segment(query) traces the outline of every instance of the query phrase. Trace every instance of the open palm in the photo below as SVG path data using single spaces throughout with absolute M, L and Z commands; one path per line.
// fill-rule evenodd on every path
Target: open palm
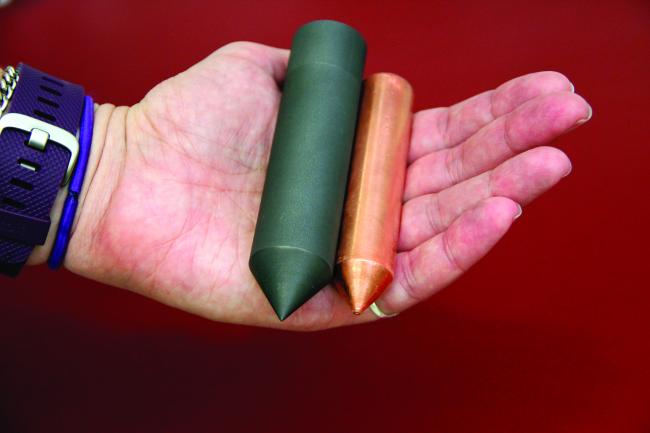
M 177 307 L 219 321 L 308 330 L 373 320 L 371 312 L 356 318 L 331 286 L 324 289 L 283 323 L 279 322 L 247 266 L 254 230 L 289 51 L 244 42 L 227 45 L 187 71 L 156 86 L 138 105 L 108 110 L 103 149 L 95 158 L 96 171 L 89 174 L 83 205 L 66 263 L 67 268 L 96 280 L 129 289 Z M 384 311 L 400 312 L 447 285 L 483 256 L 503 235 L 520 212 L 520 208 L 570 172 L 570 161 L 560 150 L 541 146 L 590 117 L 590 108 L 584 100 L 572 92 L 572 84 L 560 73 L 544 72 L 521 77 L 454 106 L 421 111 L 414 117 L 395 281 L 378 302 Z

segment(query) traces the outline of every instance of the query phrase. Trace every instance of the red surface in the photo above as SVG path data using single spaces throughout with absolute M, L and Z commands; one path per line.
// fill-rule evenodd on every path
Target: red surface
M 448 104 L 530 71 L 553 69 L 566 73 L 595 109 L 590 124 L 557 142 L 573 159 L 574 171 L 559 187 L 524 210 L 524 215 L 494 252 L 455 284 L 401 317 L 373 325 L 309 334 L 296 334 L 211 323 L 129 293 L 42 268 L 30 269 L 17 281 L 0 280 L 0 432 L 350 432 L 650 432 L 650 286 L 648 275 L 650 156 L 650 3 L 646 1 L 488 1 L 459 2 L 253 1 L 17 0 L 13 6 L 0 11 L 1 63 L 25 62 L 84 85 L 97 100 L 133 104 L 155 83 L 185 68 L 229 41 L 248 39 L 286 47 L 295 28 L 315 18 L 337 18 L 358 27 L 370 42 L 367 72 L 397 71 L 414 83 L 417 108 Z

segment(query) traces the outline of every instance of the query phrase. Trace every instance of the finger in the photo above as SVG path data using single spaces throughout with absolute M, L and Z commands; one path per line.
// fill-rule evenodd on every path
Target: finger
M 273 47 L 253 42 L 239 41 L 225 45 L 216 51 L 221 55 L 226 55 L 244 58 L 252 62 L 264 70 L 273 77 L 277 83 L 281 83 L 285 77 L 289 58 L 290 50 Z
M 386 313 L 400 312 L 421 301 L 449 284 L 466 271 L 489 251 L 507 231 L 519 212 L 519 206 L 512 200 L 502 197 L 492 197 L 482 201 L 479 205 L 463 214 L 444 232 L 432 238 L 411 251 L 398 254 L 394 281 L 388 289 L 377 302 L 380 309 Z
M 434 151 L 455 146 L 498 117 L 510 112 L 523 103 L 541 95 L 563 91 L 573 91 L 573 85 L 565 76 L 557 72 L 545 71 L 530 74 L 515 78 L 501 85 L 495 89 L 482 93 L 450 107 L 429 109 L 418 112 L 414 115 L 412 139 L 409 155 L 409 161 L 414 161 L 419 158 Z
M 424 194 L 436 192 L 491 169 L 507 159 L 527 149 L 547 143 L 591 118 L 591 108 L 583 98 L 570 92 L 559 92 L 538 97 L 525 103 L 512 112 L 493 121 L 458 146 L 432 153 L 421 158 L 410 165 L 407 171 L 405 191 L 405 200 Z
M 522 205 L 527 204 L 549 189 L 570 173 L 571 165 L 569 158 L 560 150 L 552 147 L 540 147 L 520 154 L 504 162 L 496 168 L 437 193 L 416 197 L 406 203 L 403 208 L 398 250 L 403 251 L 411 250 L 419 244 L 444 231 L 464 212 L 474 207 L 480 202 L 490 197 L 501 196 L 509 198 Z

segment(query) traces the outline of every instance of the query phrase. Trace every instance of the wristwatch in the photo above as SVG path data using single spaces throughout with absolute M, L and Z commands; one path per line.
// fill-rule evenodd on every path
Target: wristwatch
M 84 103 L 84 89 L 80 86 L 56 78 L 24 64 L 20 64 L 17 69 L 7 67 L 0 83 L 0 273 L 15 277 L 21 270 L 35 246 L 44 244 L 50 228 L 50 214 L 59 189 L 67 184 L 74 171 L 79 154 L 79 129 Z

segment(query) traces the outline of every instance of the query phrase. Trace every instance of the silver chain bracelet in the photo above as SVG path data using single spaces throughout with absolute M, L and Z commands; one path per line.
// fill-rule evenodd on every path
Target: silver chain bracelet
M 1 99 L 0 104 L 0 116 L 5 111 L 13 94 L 15 88 L 19 79 L 19 75 L 13 66 L 7 66 L 1 79 L 0 80 L 0 95 Z

